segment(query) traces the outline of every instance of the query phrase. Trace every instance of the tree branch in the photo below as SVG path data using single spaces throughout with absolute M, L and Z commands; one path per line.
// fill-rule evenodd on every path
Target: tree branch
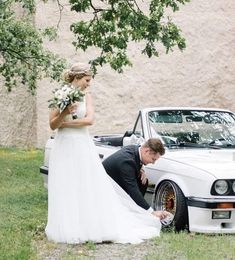
M 59 10 L 59 19 L 57 23 L 57 27 L 56 25 L 57 29 L 59 28 L 60 21 L 61 23 L 62 16 L 62 12 L 64 8 L 64 7 L 60 2 L 59 0 L 56 0 Z
M 126 1 L 128 4 L 131 10 L 135 12 L 137 15 L 137 12 L 130 3 L 130 2 L 131 1 L 127 0 Z M 139 7 L 135 0 L 133 0 L 134 3 L 136 7 L 139 12 L 143 13 L 141 9 Z

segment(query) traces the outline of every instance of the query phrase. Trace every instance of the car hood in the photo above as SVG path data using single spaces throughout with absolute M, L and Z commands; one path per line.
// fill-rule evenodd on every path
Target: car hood
M 216 178 L 221 179 L 225 178 L 228 179 L 235 179 L 235 149 L 229 150 L 211 150 L 191 149 L 183 150 L 167 151 L 165 155 L 164 154 L 165 159 L 171 160 L 180 163 L 190 166 L 195 167 L 199 169 L 207 172 L 211 174 Z

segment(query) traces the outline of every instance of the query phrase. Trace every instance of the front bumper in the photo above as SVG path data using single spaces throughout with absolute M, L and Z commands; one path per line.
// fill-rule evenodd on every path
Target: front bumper
M 46 166 L 41 166 L 40 168 L 40 172 L 43 176 L 44 182 L 44 187 L 47 188 L 48 188 L 48 167 Z
M 203 198 L 189 197 L 187 201 L 188 206 L 189 226 L 189 230 L 194 232 L 209 233 L 235 233 L 235 198 L 219 198 L 207 199 Z M 220 215 L 225 215 L 228 217 L 216 218 L 214 217 Z

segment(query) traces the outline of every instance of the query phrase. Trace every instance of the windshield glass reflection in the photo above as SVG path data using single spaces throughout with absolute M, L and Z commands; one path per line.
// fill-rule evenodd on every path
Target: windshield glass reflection
M 181 110 L 183 111 L 175 110 L 166 110 L 162 111 L 152 111 L 148 113 L 150 133 L 151 137 L 160 137 L 168 147 L 172 147 L 176 146 L 195 147 L 206 147 L 211 146 L 221 148 L 235 147 L 235 117 L 233 113 L 217 111 Z

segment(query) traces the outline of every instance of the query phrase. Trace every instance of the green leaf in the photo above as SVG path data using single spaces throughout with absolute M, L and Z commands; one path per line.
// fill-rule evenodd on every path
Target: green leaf
M 141 53 L 148 55 L 149 58 L 153 57 L 158 57 L 157 45 L 162 44 L 165 48 L 167 53 L 173 51 L 174 47 L 178 47 L 181 51 L 186 48 L 186 43 L 184 38 L 181 34 L 181 30 L 172 22 L 170 18 L 164 16 L 167 8 L 171 8 L 174 12 L 179 10 L 180 5 L 189 2 L 189 0 L 158 0 L 144 1 L 145 8 L 139 5 L 139 1 L 125 0 L 121 0 L 117 1 L 113 0 L 101 1 L 103 5 L 99 6 L 95 2 L 87 1 L 70 0 L 72 10 L 79 12 L 83 12 L 92 11 L 94 16 L 90 20 L 84 21 L 77 21 L 71 25 L 71 30 L 77 39 L 73 43 L 76 48 L 85 51 L 90 47 L 94 46 L 100 49 L 100 54 L 96 55 L 90 62 L 95 75 L 97 72 L 97 67 L 108 63 L 115 71 L 122 72 L 124 66 L 130 66 L 131 62 L 127 55 L 128 45 L 130 41 L 141 42 L 147 42 Z M 145 11 L 147 7 L 149 10 Z
M 25 85 L 32 94 L 34 94 L 36 90 L 38 80 L 44 77 L 49 77 L 55 80 L 60 80 L 61 73 L 66 66 L 65 60 L 50 52 L 43 47 L 43 37 L 46 36 L 51 40 L 56 37 L 55 29 L 49 28 L 43 31 L 38 30 L 31 22 L 31 18 L 27 16 L 27 15 L 20 20 L 16 19 L 13 9 L 13 4 L 18 1 L 26 11 L 30 14 L 34 13 L 35 3 L 33 0 L 13 0 L 9 1 L 0 2 L 0 72 L 5 80 L 5 85 L 9 92 L 10 90 L 18 84 L 21 83 Z

